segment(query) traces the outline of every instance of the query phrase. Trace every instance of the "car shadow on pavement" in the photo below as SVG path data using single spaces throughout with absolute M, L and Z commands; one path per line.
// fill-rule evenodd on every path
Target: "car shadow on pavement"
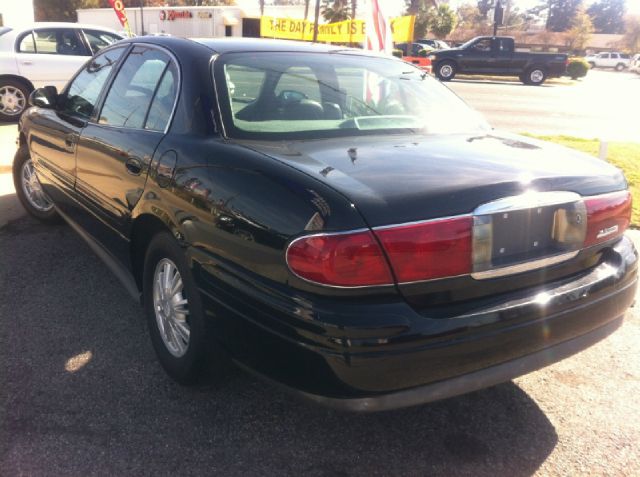
M 0 228 L 0 468 L 8 474 L 78 475 L 83 474 L 126 475 L 308 475 L 312 476 L 401 475 L 532 475 L 551 453 L 559 440 L 554 427 L 536 403 L 514 383 L 508 383 L 467 395 L 414 408 L 373 414 L 352 414 L 333 411 L 300 401 L 232 367 L 215 384 L 186 389 L 170 381 L 158 365 L 145 329 L 141 309 L 68 226 L 45 227 L 31 218 L 23 217 Z

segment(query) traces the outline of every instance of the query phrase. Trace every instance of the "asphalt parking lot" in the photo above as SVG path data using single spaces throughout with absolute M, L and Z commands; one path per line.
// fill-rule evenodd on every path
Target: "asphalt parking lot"
M 640 475 L 640 351 L 640 313 L 631 309 L 622 328 L 607 339 L 576 356 L 511 382 L 472 394 L 410 409 L 367 415 L 339 413 L 303 403 L 233 368 L 216 383 L 188 389 L 172 383 L 157 364 L 139 307 L 78 236 L 68 226 L 44 226 L 24 214 L 17 202 L 7 170 L 13 150 L 13 126 L 0 126 L 0 475 L 299 475 L 322 476 L 395 475 Z M 630 235 L 640 247 L 640 232 L 632 231 Z
M 406 410 L 369 415 L 344 414 L 305 404 L 233 368 L 218 383 L 189 390 L 171 382 L 156 362 L 140 309 L 80 238 L 67 226 L 46 227 L 24 216 L 0 228 L 0 475 L 310 475 L 314 476 L 399 475 L 638 475 L 640 471 L 640 410 L 636 402 L 640 391 L 640 317 L 635 309 L 628 314 L 625 325 L 611 337 L 579 355 L 512 382 L 469 395 Z

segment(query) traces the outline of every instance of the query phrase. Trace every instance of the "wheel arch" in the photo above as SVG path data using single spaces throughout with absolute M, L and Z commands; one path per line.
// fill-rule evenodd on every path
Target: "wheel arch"
M 31 81 L 24 77 L 19 75 L 9 74 L 0 74 L 0 81 L 7 79 L 16 81 L 20 82 L 29 88 L 30 91 L 34 91 L 35 87 Z
M 151 213 L 144 213 L 135 218 L 132 227 L 130 237 L 130 258 L 131 268 L 138 290 L 142 291 L 142 286 L 144 270 L 144 264 L 146 251 L 152 239 L 159 233 L 166 232 L 180 239 L 180 233 L 176 231 L 172 230 L 172 226 L 157 216 Z

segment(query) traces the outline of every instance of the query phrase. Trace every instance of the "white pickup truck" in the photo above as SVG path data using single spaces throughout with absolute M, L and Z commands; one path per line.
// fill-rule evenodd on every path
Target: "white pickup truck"
M 28 106 L 27 100 L 30 92 L 37 88 L 49 85 L 56 86 L 60 91 L 67 82 L 88 59 L 102 48 L 122 39 L 122 35 L 103 27 L 70 23 L 50 23 L 36 23 L 24 28 L 14 29 L 0 26 L 0 121 L 16 120 Z
M 585 58 L 591 67 L 592 68 L 613 68 L 617 71 L 622 71 L 630 66 L 630 55 L 617 52 L 604 52 L 593 55 L 590 55 Z

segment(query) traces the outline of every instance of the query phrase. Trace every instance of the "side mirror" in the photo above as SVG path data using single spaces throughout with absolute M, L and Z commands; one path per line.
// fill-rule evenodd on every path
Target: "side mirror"
M 35 89 L 30 95 L 28 101 L 31 106 L 35 106 L 44 108 L 53 109 L 57 106 L 58 100 L 59 95 L 55 86 L 44 86 L 46 87 Z

